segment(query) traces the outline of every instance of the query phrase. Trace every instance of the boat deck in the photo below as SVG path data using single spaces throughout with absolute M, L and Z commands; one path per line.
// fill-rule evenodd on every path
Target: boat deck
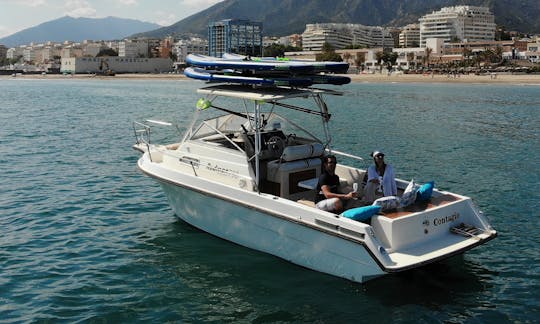
M 444 194 L 437 197 L 433 197 L 428 203 L 418 203 L 418 202 L 404 208 L 399 208 L 391 211 L 385 212 L 381 212 L 382 215 L 388 218 L 394 219 L 400 217 L 412 214 L 413 213 L 425 211 L 432 208 L 448 204 L 463 199 L 459 197 L 449 194 Z
M 433 197 L 428 203 L 415 203 L 412 205 L 404 208 L 400 208 L 389 211 L 384 212 L 380 212 L 381 215 L 391 219 L 394 219 L 412 214 L 414 213 L 421 212 L 437 207 L 461 200 L 463 198 L 450 194 L 444 194 L 437 197 Z M 297 202 L 311 207 L 316 208 L 312 198 L 313 193 L 309 196 L 301 197 Z M 349 209 L 352 208 L 364 206 L 361 200 L 353 201 L 351 205 L 348 205 Z

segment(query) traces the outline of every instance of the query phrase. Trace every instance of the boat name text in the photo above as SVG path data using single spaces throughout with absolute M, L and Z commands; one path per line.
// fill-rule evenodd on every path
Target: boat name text
M 221 167 L 217 165 L 213 165 L 209 164 L 206 166 L 206 170 L 218 173 L 224 175 L 229 176 L 233 178 L 238 178 L 239 171 L 237 170 L 230 169 Z
M 435 218 L 433 221 L 433 225 L 436 226 L 442 225 L 447 223 L 455 221 L 460 218 L 460 214 L 458 212 L 454 212 L 452 215 L 439 218 Z

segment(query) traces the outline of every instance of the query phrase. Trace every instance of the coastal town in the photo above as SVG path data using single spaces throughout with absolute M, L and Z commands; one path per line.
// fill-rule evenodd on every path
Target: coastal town
M 0 128 L 2 183 L 0 187 L 0 269 L 0 324 L 37 322 L 168 323 L 536 323 L 540 317 L 540 268 L 540 217 L 540 171 L 540 0 L 473 0 L 334 0 L 0 0 Z
M 344 61 L 350 64 L 349 74 L 443 74 L 454 77 L 471 73 L 478 74 L 488 74 L 492 79 L 503 73 L 535 73 L 540 71 L 540 35 L 527 35 L 504 30 L 495 24 L 495 16 L 487 7 L 465 6 L 445 7 L 422 16 L 416 23 L 398 28 L 345 23 L 319 23 L 307 24 L 303 33 L 279 37 L 265 36 L 262 22 L 232 19 L 209 22 L 207 38 L 191 35 L 178 38 L 169 35 L 163 39 L 141 38 L 129 38 L 121 40 L 86 40 L 81 42 L 65 41 L 61 43 L 49 42 L 37 44 L 33 43 L 10 48 L 0 44 L 0 74 L 16 75 L 21 74 L 86 74 L 110 76 L 121 74 L 167 74 L 180 73 L 185 66 L 186 56 L 191 53 L 220 57 L 224 53 L 234 53 L 256 57 L 263 56 L 280 56 L 291 59 Z

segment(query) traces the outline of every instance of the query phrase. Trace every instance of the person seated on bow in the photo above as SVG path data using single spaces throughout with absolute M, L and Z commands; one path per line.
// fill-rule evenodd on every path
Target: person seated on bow
M 371 203 L 378 198 L 385 196 L 397 196 L 397 187 L 395 179 L 395 173 L 393 168 L 390 164 L 386 164 L 384 160 L 384 154 L 380 151 L 375 151 L 370 154 L 374 160 L 374 165 L 371 165 L 368 169 L 368 177 L 366 187 L 364 191 L 364 200 L 369 203 Z
M 357 193 L 353 191 L 346 194 L 339 193 L 338 188 L 340 184 L 339 176 L 335 174 L 335 172 L 337 161 L 336 157 L 332 155 L 324 156 L 323 167 L 323 172 L 319 178 L 316 190 L 315 203 L 317 208 L 326 211 L 336 213 L 341 213 L 344 208 L 344 202 L 357 197 Z

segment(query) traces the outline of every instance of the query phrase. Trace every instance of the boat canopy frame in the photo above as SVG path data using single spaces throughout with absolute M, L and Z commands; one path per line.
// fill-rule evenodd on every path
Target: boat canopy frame
M 255 134 L 254 139 L 255 175 L 257 189 L 259 188 L 260 170 L 259 165 L 262 148 L 262 143 L 261 134 L 266 126 L 267 121 L 262 111 L 262 104 L 268 104 L 272 105 L 269 116 L 272 115 L 276 106 L 309 114 L 320 116 L 323 127 L 325 139 L 324 143 L 325 149 L 331 152 L 331 144 L 332 138 L 330 134 L 328 123 L 330 119 L 331 115 L 322 95 L 333 95 L 340 96 L 344 93 L 335 90 L 315 88 L 263 87 L 248 87 L 240 85 L 228 85 L 214 85 L 198 89 L 197 93 L 204 95 L 206 97 L 200 99 L 197 104 L 197 108 L 192 122 L 182 141 L 183 142 L 194 135 L 194 126 L 199 117 L 200 112 L 205 109 L 212 108 L 245 118 L 249 121 L 251 128 Z M 217 106 L 212 103 L 218 97 L 225 97 L 239 99 L 243 100 L 244 112 L 240 112 L 224 108 Z M 287 103 L 281 101 L 296 98 L 312 98 L 318 110 L 311 109 L 297 106 Z M 286 119 L 292 125 L 304 131 L 310 136 L 317 139 L 312 133 L 294 123 Z M 254 105 L 251 111 L 248 106 L 248 102 L 252 102 Z

